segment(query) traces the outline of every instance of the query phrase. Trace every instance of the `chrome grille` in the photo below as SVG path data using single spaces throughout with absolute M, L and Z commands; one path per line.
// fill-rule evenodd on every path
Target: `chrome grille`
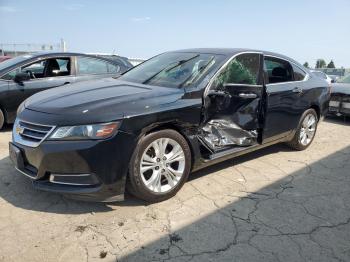
M 52 131 L 55 127 L 53 126 L 38 124 L 16 119 L 13 129 L 13 141 L 23 145 L 31 147 L 37 147 Z

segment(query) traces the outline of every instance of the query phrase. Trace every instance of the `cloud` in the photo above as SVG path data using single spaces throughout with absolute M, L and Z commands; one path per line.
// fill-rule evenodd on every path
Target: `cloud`
M 64 8 L 65 9 L 69 11 L 74 11 L 79 10 L 85 6 L 82 4 L 76 4 L 72 3 L 74 4 L 65 5 Z
M 10 6 L 0 6 L 0 12 L 9 13 L 13 13 L 17 11 L 14 7 Z
M 132 23 L 133 22 L 137 22 L 135 23 L 140 22 L 145 22 L 151 20 L 151 17 L 135 17 L 131 18 Z

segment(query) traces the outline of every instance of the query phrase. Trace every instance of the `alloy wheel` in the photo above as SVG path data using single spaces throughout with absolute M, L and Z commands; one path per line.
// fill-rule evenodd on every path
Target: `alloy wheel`
M 300 143 L 304 146 L 307 146 L 312 140 L 315 134 L 317 121 L 315 116 L 312 114 L 307 114 L 303 121 L 300 132 L 299 139 Z
M 175 187 L 181 179 L 184 173 L 185 167 L 185 155 L 183 150 L 179 143 L 172 139 L 168 138 L 160 138 L 153 141 L 145 150 L 142 155 L 140 163 L 140 171 L 142 180 L 145 186 L 150 190 L 157 193 L 163 193 L 167 192 Z

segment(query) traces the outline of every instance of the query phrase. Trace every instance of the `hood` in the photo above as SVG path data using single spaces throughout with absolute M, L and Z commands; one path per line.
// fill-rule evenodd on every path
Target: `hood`
M 111 78 L 103 79 L 85 82 L 81 82 L 51 89 L 38 93 L 26 100 L 25 104 L 25 108 L 33 111 L 64 116 L 72 116 L 90 119 L 90 121 L 98 122 L 114 120 L 158 110 L 165 104 L 171 103 L 176 101 L 183 96 L 184 91 L 180 89 L 145 85 L 123 81 Z
M 335 93 L 341 94 L 345 94 L 350 95 L 350 84 L 346 83 L 336 83 L 332 84 L 332 94 L 337 94 Z

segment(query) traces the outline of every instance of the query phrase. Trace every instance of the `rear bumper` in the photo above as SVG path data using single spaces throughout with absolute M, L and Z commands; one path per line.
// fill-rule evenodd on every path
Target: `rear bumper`
M 128 164 L 132 154 L 136 141 L 134 136 L 125 132 L 119 131 L 113 138 L 106 140 L 70 141 L 44 141 L 37 147 L 30 147 L 22 145 L 16 142 L 10 143 L 10 156 L 18 171 L 31 179 L 34 187 L 40 190 L 66 194 L 70 197 L 78 199 L 96 201 L 114 201 L 123 200 Z M 16 156 L 13 148 L 18 151 Z
M 329 115 L 335 115 L 340 116 L 344 115 L 346 116 L 350 116 L 350 100 L 349 102 L 339 101 L 331 101 L 330 104 L 328 112 Z

